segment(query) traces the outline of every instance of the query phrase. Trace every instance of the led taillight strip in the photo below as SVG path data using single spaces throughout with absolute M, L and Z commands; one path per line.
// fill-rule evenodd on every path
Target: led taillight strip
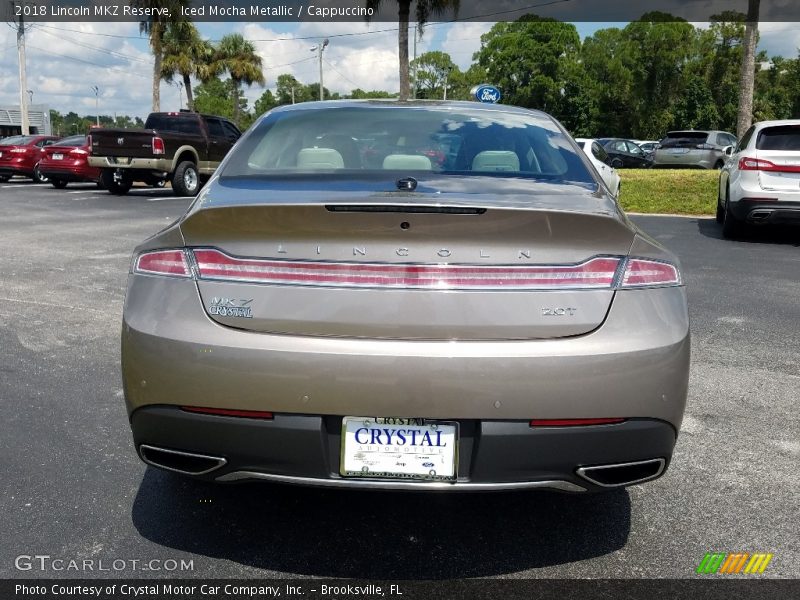
M 416 265 L 369 263 L 331 263 L 307 261 L 286 261 L 234 258 L 214 249 L 201 249 L 193 251 L 200 278 L 222 281 L 337 287 L 363 287 L 437 289 L 545 289 L 612 288 L 621 259 L 614 257 L 596 257 L 578 265 L 556 266 L 523 265 L 519 266 Z

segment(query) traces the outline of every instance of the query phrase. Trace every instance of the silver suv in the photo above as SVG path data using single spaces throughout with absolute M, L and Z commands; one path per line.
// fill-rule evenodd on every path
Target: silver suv
M 732 134 L 722 131 L 707 131 L 689 130 L 687 131 L 673 131 L 668 133 L 666 137 L 662 139 L 654 154 L 654 167 L 689 167 L 711 169 L 721 169 L 725 162 L 724 148 L 737 144 L 737 138 Z

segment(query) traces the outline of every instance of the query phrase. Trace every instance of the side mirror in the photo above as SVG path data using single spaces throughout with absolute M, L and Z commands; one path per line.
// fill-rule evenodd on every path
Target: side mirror
M 731 156 L 733 152 L 733 146 L 727 146 L 723 149 L 723 153 L 727 156 Z

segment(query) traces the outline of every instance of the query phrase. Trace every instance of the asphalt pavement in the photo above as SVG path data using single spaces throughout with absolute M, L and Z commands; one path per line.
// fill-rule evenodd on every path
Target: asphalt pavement
M 359 492 L 299 488 L 262 483 L 225 486 L 198 483 L 145 467 L 134 453 L 123 402 L 119 368 L 119 332 L 127 271 L 133 246 L 179 217 L 192 200 L 172 197 L 170 190 L 138 189 L 124 197 L 115 197 L 88 185 L 71 185 L 64 191 L 16 180 L 0 185 L 0 440 L 3 482 L 0 498 L 0 577 L 296 577 L 300 576 L 423 579 L 471 577 L 624 578 L 690 578 L 706 552 L 769 552 L 775 554 L 763 577 L 800 577 L 798 466 L 800 462 L 800 231 L 765 232 L 740 243 L 723 240 L 712 218 L 633 216 L 633 220 L 681 257 L 689 294 L 693 336 L 693 354 L 688 408 L 669 473 L 654 483 L 598 495 L 573 495 L 545 492 L 454 494 Z M 89 561 L 96 572 L 54 570 L 54 559 Z M 191 571 L 166 572 L 168 560 L 191 561 Z M 25 571 L 17 556 L 51 556 Z M 125 560 L 125 569 L 110 568 L 113 560 Z

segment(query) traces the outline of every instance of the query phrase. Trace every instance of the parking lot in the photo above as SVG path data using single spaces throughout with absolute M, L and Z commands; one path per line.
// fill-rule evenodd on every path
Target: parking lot
M 740 242 L 724 241 L 713 218 L 634 216 L 634 221 L 680 256 L 689 293 L 693 335 L 693 354 L 688 407 L 671 468 L 661 480 L 642 486 L 590 496 L 535 492 L 454 495 L 316 490 L 264 484 L 217 486 L 194 482 L 144 467 L 132 448 L 119 375 L 119 329 L 130 252 L 137 243 L 173 221 L 192 201 L 165 190 L 138 188 L 125 197 L 114 197 L 89 185 L 74 185 L 63 191 L 14 179 L 0 188 L 0 437 L 4 456 L 0 558 L 1 577 L 83 577 L 92 573 L 17 570 L 15 556 L 41 554 L 64 559 L 193 560 L 193 569 L 181 577 L 294 577 L 299 576 L 385 578 L 532 577 L 565 578 L 691 577 L 706 552 L 773 552 L 765 577 L 800 577 L 797 470 L 800 457 L 800 235 L 795 231 L 764 232 Z M 126 569 L 93 575 L 133 577 L 155 575 Z

